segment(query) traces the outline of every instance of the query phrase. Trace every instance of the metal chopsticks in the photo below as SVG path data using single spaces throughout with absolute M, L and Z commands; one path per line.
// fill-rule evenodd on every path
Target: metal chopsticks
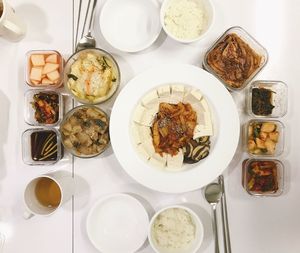
M 225 253 L 231 253 L 231 246 L 229 229 L 228 220 L 227 207 L 225 190 L 224 183 L 224 179 L 223 175 L 220 175 L 218 179 L 218 181 L 221 186 L 223 194 L 222 193 L 221 202 L 221 212 L 223 228 L 224 247 L 224 249 Z

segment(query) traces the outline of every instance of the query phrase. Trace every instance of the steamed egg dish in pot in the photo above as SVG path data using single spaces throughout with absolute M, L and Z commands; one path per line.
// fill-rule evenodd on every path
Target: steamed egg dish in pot
M 116 63 L 110 55 L 101 50 L 95 49 L 88 49 L 77 52 L 78 56 L 75 60 L 71 65 L 67 74 L 67 88 L 76 99 L 83 103 L 90 104 L 96 104 L 102 102 L 106 100 L 112 96 L 116 90 L 119 84 L 119 71 L 118 67 Z

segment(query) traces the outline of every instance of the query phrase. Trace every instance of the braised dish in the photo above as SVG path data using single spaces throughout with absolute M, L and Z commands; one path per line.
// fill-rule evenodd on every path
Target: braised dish
M 283 189 L 283 178 L 284 170 L 283 165 L 280 161 L 271 159 L 252 159 L 248 160 L 248 159 L 243 162 L 243 175 L 242 182 L 244 187 L 250 195 L 277 196 L 281 194 Z
M 240 27 L 232 27 L 225 32 L 206 53 L 204 59 L 203 64 L 204 68 L 213 74 L 230 90 L 242 90 L 251 80 L 264 66 L 267 63 L 268 57 L 267 51 L 252 37 L 245 30 Z
M 75 155 L 81 157 L 86 157 L 86 158 L 95 156 L 101 153 L 105 150 L 109 143 L 109 135 L 108 130 L 109 122 L 108 117 L 103 111 L 96 107 L 92 106 L 79 106 L 70 111 L 66 116 L 63 121 L 60 127 L 60 130 L 62 138 L 62 142 L 65 148 Z
M 244 83 L 260 66 L 262 59 L 262 57 L 255 52 L 250 46 L 241 39 L 238 35 L 233 33 L 234 34 L 229 34 L 212 49 L 209 53 L 207 57 L 207 61 L 210 66 L 222 80 L 230 86 L 234 88 L 240 88 Z
M 65 87 L 79 102 L 87 104 L 96 104 L 107 100 L 113 95 L 119 86 L 120 78 L 119 68 L 113 57 L 104 51 L 99 49 L 84 49 L 71 56 L 66 65 L 64 77 L 65 79 Z
M 246 129 L 247 137 L 247 149 L 248 153 L 257 156 L 273 156 L 281 154 L 283 150 L 283 124 L 278 121 L 269 121 L 255 120 L 251 120 L 248 124 Z
M 151 129 L 155 151 L 155 152 L 161 154 L 162 156 L 164 152 L 173 156 L 178 154 L 179 149 L 186 145 L 187 141 L 191 139 L 193 135 L 194 130 L 197 123 L 197 116 L 195 111 L 194 111 L 189 103 L 185 104 L 181 103 L 177 103 L 179 104 L 161 103 L 159 105 L 159 110 L 155 118 Z
M 40 92 L 33 95 L 33 102 L 31 102 L 33 108 L 34 108 L 35 112 L 34 116 L 36 121 L 41 124 L 53 124 L 57 122 L 59 118 L 59 98 L 58 94 L 54 93 Z
M 213 136 L 213 129 L 210 111 L 208 104 L 206 100 L 200 91 L 180 84 L 174 84 L 161 86 L 145 95 L 137 106 L 133 114 L 132 131 L 133 141 L 141 158 L 155 167 L 164 168 L 171 170 L 181 170 L 183 163 L 196 163 L 208 156 L 210 148 L 209 136 Z

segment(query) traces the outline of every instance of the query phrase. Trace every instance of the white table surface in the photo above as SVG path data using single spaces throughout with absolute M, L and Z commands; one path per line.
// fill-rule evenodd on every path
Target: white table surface
M 138 195 L 149 208 L 151 216 L 153 211 L 170 204 L 184 203 L 192 205 L 202 219 L 205 227 L 205 240 L 199 252 L 214 252 L 211 227 L 210 208 L 204 199 L 202 190 L 181 194 L 163 194 L 148 189 L 138 184 L 125 173 L 116 159 L 111 148 L 101 156 L 88 160 L 75 159 L 73 167 L 71 155 L 66 155 L 64 159 L 54 166 L 45 167 L 27 166 L 23 164 L 21 157 L 21 134 L 28 127 L 23 121 L 23 94 L 26 88 L 24 77 L 24 58 L 26 51 L 34 49 L 55 49 L 61 52 L 66 60 L 72 51 L 72 1 L 12 0 L 10 2 L 20 16 L 26 20 L 28 31 L 26 38 L 18 43 L 10 43 L 0 38 L 0 113 L 1 117 L 0 130 L 0 233 L 5 236 L 4 253 L 39 252 L 48 253 L 97 252 L 88 240 L 85 229 L 85 221 L 89 209 L 97 199 L 106 194 L 117 192 L 128 192 Z M 238 25 L 244 28 L 266 47 L 269 53 L 269 61 L 266 67 L 255 79 L 263 79 L 282 80 L 288 84 L 289 92 L 289 103 L 288 114 L 282 119 L 286 127 L 286 151 L 280 158 L 286 164 L 285 190 L 282 196 L 274 198 L 256 198 L 249 196 L 241 186 L 241 162 L 248 156 L 243 152 L 240 144 L 232 162 L 224 173 L 226 188 L 232 248 L 232 252 L 254 253 L 300 253 L 300 203 L 299 199 L 300 185 L 300 178 L 298 170 L 300 141 L 297 132 L 300 127 L 299 112 L 297 105 L 300 93 L 300 77 L 299 66 L 300 46 L 299 20 L 300 4 L 299 0 L 254 0 L 250 1 L 232 0 L 214 0 L 216 11 L 216 21 L 213 31 L 202 41 L 188 45 L 180 44 L 168 38 L 162 33 L 156 43 L 149 49 L 136 55 L 118 52 L 109 47 L 97 33 L 98 46 L 112 52 L 120 65 L 122 77 L 122 86 L 135 75 L 157 64 L 175 62 L 190 63 L 200 67 L 205 51 L 219 35 L 231 26 Z M 34 217 L 29 220 L 23 220 L 22 215 L 24 209 L 22 197 L 24 187 L 32 177 L 54 170 L 64 170 L 74 174 L 76 185 L 76 192 L 73 200 L 64 205 L 60 210 L 50 217 Z M 244 101 L 245 91 L 232 94 L 239 110 L 242 124 L 250 118 L 244 112 Z M 146 242 L 140 253 L 154 253 Z M 107 110 L 111 109 L 113 101 L 101 106 Z M 79 3 L 75 0 L 75 10 Z M 220 245 L 222 249 L 222 239 Z

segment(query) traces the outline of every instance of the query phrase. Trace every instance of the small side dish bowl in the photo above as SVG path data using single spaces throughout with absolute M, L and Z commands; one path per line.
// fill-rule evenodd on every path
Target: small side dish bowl
M 149 223 L 149 219 L 148 214 L 143 205 L 135 198 L 130 195 L 122 193 L 117 193 L 102 198 L 95 203 L 89 212 L 86 224 L 87 233 L 88 237 L 94 246 L 101 252 L 118 253 L 131 253 L 135 252 L 143 245 L 147 238 L 147 230 Z
M 214 7 L 211 0 L 185 0 L 181 1 L 177 0 L 165 0 L 161 6 L 160 17 L 161 23 L 164 30 L 168 36 L 177 41 L 183 43 L 191 43 L 199 40 L 205 37 L 209 32 L 213 26 L 215 13 Z
M 60 125 L 60 131 L 63 145 L 69 152 L 75 156 L 82 158 L 89 158 L 94 157 L 100 154 L 105 151 L 108 146 L 110 141 L 109 134 L 109 118 L 107 114 L 102 110 L 96 106 L 88 105 L 83 105 L 75 107 L 71 110 L 64 116 L 63 120 Z
M 242 169 L 242 184 L 247 193 L 253 196 L 277 196 L 281 195 L 284 189 L 284 166 L 282 162 L 278 160 L 274 159 L 264 159 L 247 159 L 243 162 Z
M 79 102 L 85 104 L 98 104 L 106 101 L 113 96 L 120 84 L 120 72 L 119 67 L 113 56 L 101 49 L 95 48 L 91 49 L 84 49 L 75 53 L 67 60 L 64 71 L 64 86 L 68 93 L 72 96 Z
M 280 81 L 272 81 L 258 80 L 251 83 L 247 98 L 247 110 L 249 115 L 262 118 L 266 117 L 270 117 L 277 118 L 282 117 L 286 114 L 287 110 L 288 98 L 288 90 L 287 86 L 284 82 Z
M 236 26 L 230 28 L 218 39 L 214 43 L 211 48 L 209 48 L 204 57 L 203 67 L 222 82 L 229 91 L 238 91 L 244 89 L 255 76 L 261 71 L 268 61 L 268 54 L 265 48 L 260 44 L 247 32 L 241 27 Z
M 61 159 L 63 155 L 63 151 L 61 145 L 61 140 L 60 133 L 56 129 L 52 128 L 48 128 L 36 128 L 28 129 L 22 133 L 22 158 L 24 163 L 30 165 L 51 165 L 57 162 Z
M 53 90 L 43 89 L 33 89 L 26 91 L 24 98 L 24 114 L 25 122 L 30 125 L 35 126 L 48 126 L 48 127 L 57 125 L 61 120 L 63 116 L 63 98 L 61 94 Z
M 200 247 L 202 243 L 204 234 L 204 229 L 201 221 L 197 214 L 189 208 L 181 205 L 172 205 L 174 206 L 169 206 L 158 211 L 152 218 L 150 222 L 148 233 L 148 239 L 153 250 L 157 253 L 195 253 Z M 172 243 L 169 239 L 173 236 L 178 238 L 173 238 Z M 188 241 L 182 242 L 184 241 L 184 237 L 188 238 Z M 184 244 L 179 247 L 181 243 Z M 175 225 L 176 222 L 179 223 Z M 169 233 L 168 235 L 165 233 Z
M 63 73 L 64 59 L 58 51 L 52 50 L 34 50 L 27 52 L 26 57 L 25 79 L 27 84 L 32 87 L 37 88 L 47 88 L 54 89 L 59 87 L 62 85 L 63 77 Z
M 148 48 L 158 37 L 161 31 L 161 25 L 159 19 L 160 4 L 155 0 L 107 0 L 103 5 L 97 25 L 99 25 L 102 34 L 105 39 L 110 45 L 119 50 L 127 52 L 137 52 Z
M 283 123 L 277 120 L 261 119 L 252 119 L 245 125 L 244 132 L 244 136 L 245 148 L 249 155 L 256 157 L 273 157 L 281 155 L 283 153 L 284 149 L 285 136 L 284 127 Z

